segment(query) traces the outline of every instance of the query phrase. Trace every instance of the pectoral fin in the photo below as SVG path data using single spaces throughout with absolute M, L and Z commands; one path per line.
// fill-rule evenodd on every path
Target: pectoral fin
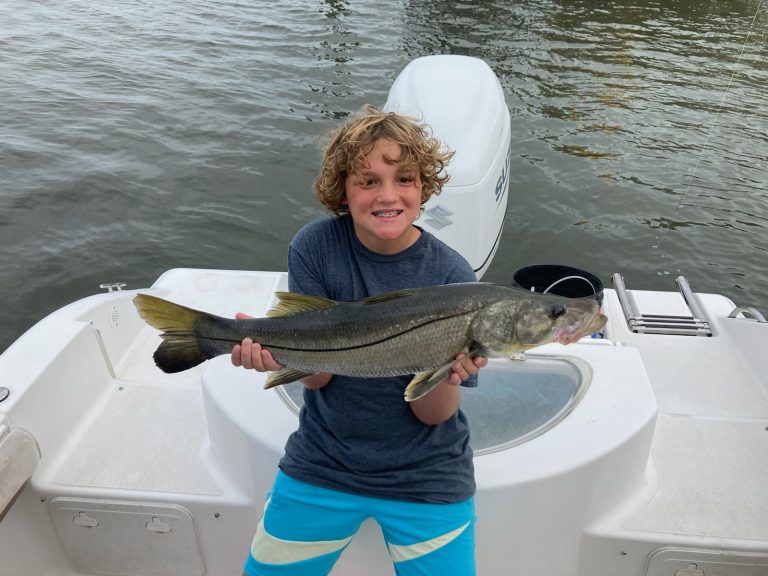
M 486 358 L 493 355 L 491 350 L 481 343 L 473 340 L 470 344 L 467 355 L 471 357 L 478 356 Z
M 420 398 L 428 393 L 444 379 L 450 375 L 454 361 L 452 361 L 447 364 L 433 371 L 420 373 L 414 376 L 405 391 L 404 395 L 407 402 L 411 402 Z
M 268 377 L 264 385 L 264 389 L 269 389 L 279 385 L 290 383 L 302 378 L 313 375 L 314 374 L 288 368 L 284 368 L 276 372 L 272 372 Z
M 411 402 L 420 398 L 428 393 L 444 379 L 450 375 L 456 359 L 433 371 L 418 373 L 410 382 L 405 391 L 405 401 Z M 472 341 L 465 350 L 466 354 L 471 357 L 476 356 L 488 357 L 490 353 L 489 349 L 479 342 Z

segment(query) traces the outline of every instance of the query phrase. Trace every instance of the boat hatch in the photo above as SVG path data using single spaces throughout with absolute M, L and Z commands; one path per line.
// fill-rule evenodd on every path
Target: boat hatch
M 478 388 L 463 388 L 462 409 L 470 422 L 471 432 L 471 442 L 476 456 L 506 449 L 533 439 L 555 426 L 575 407 L 586 391 L 589 381 L 588 372 L 569 359 L 547 356 L 534 357 L 530 355 L 524 360 L 491 359 L 488 366 L 480 372 Z M 292 383 L 276 389 L 284 402 L 297 414 L 303 404 L 302 387 L 299 383 Z

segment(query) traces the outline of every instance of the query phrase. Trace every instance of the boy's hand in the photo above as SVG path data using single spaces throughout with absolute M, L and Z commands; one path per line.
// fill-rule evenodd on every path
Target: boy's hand
M 410 403 L 410 407 L 415 416 L 423 423 L 429 425 L 434 425 L 442 423 L 452 416 L 459 407 L 461 399 L 460 384 L 471 375 L 479 373 L 480 369 L 486 366 L 488 361 L 483 357 L 468 357 L 465 353 L 460 353 L 456 357 L 452 368 L 453 372 L 448 376 L 428 394 Z
M 461 353 L 456 356 L 456 361 L 453 367 L 453 372 L 448 379 L 451 385 L 459 386 L 464 381 L 468 379 L 470 375 L 475 375 L 479 373 L 480 369 L 486 366 L 488 362 L 487 358 L 479 356 L 468 357 L 465 353 Z
M 259 372 L 276 371 L 284 367 L 275 361 L 271 353 L 267 350 L 261 347 L 259 343 L 255 342 L 250 338 L 245 338 L 242 343 L 234 345 L 231 355 L 231 361 L 234 366 L 249 369 L 253 369 Z M 243 313 L 237 313 L 235 317 L 238 320 L 248 319 L 252 317 Z

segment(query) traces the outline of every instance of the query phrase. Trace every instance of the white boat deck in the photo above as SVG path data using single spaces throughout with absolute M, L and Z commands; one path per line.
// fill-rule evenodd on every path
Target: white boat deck
M 587 550 L 596 545 L 602 554 L 585 554 L 584 573 L 608 569 L 623 574 L 628 564 L 647 556 L 649 542 L 670 558 L 649 560 L 648 574 L 672 575 L 688 566 L 688 560 L 673 560 L 678 549 L 704 551 L 690 556 L 703 574 L 763 575 L 768 567 L 768 495 L 763 485 L 768 473 L 768 453 L 760 448 L 768 442 L 768 358 L 762 350 L 767 327 L 750 321 L 726 318 L 735 306 L 728 300 L 717 295 L 697 295 L 707 311 L 714 333 L 712 337 L 699 337 L 632 333 L 625 327 L 618 302 L 611 293 L 606 300 L 606 312 L 611 319 L 611 338 L 639 350 L 658 403 L 658 413 L 644 487 L 624 503 L 606 514 L 587 529 Z M 653 313 L 685 314 L 683 297 L 676 293 L 634 292 L 633 297 L 641 310 L 649 307 Z
M 494 455 L 478 456 L 478 565 L 480 575 L 497 576 L 499 565 L 517 566 L 519 573 L 555 576 L 672 576 L 694 557 L 704 574 L 763 576 L 768 570 L 768 449 L 768 356 L 763 352 L 768 326 L 741 318 L 726 318 L 734 306 L 721 296 L 699 295 L 714 330 L 713 338 L 634 334 L 627 329 L 616 294 L 606 289 L 607 340 L 543 347 L 533 354 L 573 356 L 590 367 L 594 380 L 584 400 L 561 424 L 535 440 Z M 0 406 L 0 424 L 29 431 L 38 441 L 42 457 L 33 478 L 0 524 L 0 576 L 114 574 L 114 562 L 129 562 L 124 574 L 189 574 L 238 574 L 279 452 L 295 417 L 273 392 L 263 392 L 253 374 L 227 369 L 225 358 L 178 375 L 163 375 L 150 358 L 160 339 L 135 316 L 128 293 L 114 293 L 82 301 L 60 311 L 31 330 L 0 358 L 0 376 L 12 393 Z M 167 273 L 152 289 L 161 296 L 227 316 L 239 311 L 261 314 L 270 306 L 273 290 L 284 287 L 284 274 L 178 270 Z M 392 572 L 376 532 L 367 526 L 333 574 L 387 574 Z M 638 307 L 678 307 L 682 301 L 677 293 L 630 292 Z M 130 519 L 148 518 L 141 526 L 175 526 L 167 548 L 155 547 L 157 534 L 132 535 Z M 43 335 L 61 352 L 46 363 L 29 363 L 29 352 Z M 262 471 L 244 455 L 261 436 L 266 437 Z M 232 375 L 214 387 L 200 385 L 207 369 Z M 191 553 L 190 565 L 167 565 L 168 553 Z M 94 520 L 114 531 L 97 538 L 98 530 L 77 524 Z M 140 558 L 124 556 L 128 544 L 149 546 Z M 226 422 L 219 417 L 239 405 L 241 421 Z M 626 438 L 616 425 L 627 421 Z M 273 419 L 277 427 L 256 430 Z M 568 451 L 554 458 L 558 445 Z M 602 376 L 611 364 L 610 379 Z

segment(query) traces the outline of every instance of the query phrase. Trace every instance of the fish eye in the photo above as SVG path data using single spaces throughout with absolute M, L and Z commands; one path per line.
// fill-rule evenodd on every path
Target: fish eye
M 558 318 L 566 313 L 566 307 L 560 304 L 556 304 L 552 306 L 550 314 L 552 318 Z

